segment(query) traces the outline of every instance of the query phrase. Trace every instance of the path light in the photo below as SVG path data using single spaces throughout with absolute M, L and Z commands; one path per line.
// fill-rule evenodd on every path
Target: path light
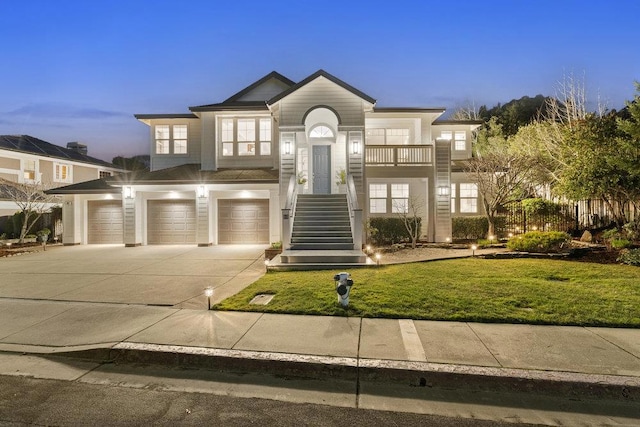
M 508 237 L 511 238 L 513 237 L 513 233 L 509 232 L 511 233 L 508 233 Z
M 534 225 L 533 227 L 532 225 L 532 230 L 535 231 L 539 230 L 538 229 L 538 227 Z
M 488 238 L 490 242 L 490 244 L 493 244 L 493 241 L 495 237 L 494 235 L 489 235 Z
M 208 310 L 211 310 L 211 298 L 213 295 L 213 291 L 214 291 L 212 287 L 208 287 L 204 289 L 205 296 L 207 297 L 208 305 Z
M 451 243 L 451 239 L 450 237 L 446 237 L 445 241 L 446 241 L 447 244 L 450 244 Z
M 475 252 L 477 249 L 477 244 L 476 246 L 475 244 L 471 246 L 472 252 L 472 257 L 475 257 Z
M 265 265 L 265 270 L 268 271 L 269 267 L 270 261 L 269 259 L 265 259 L 264 263 Z
M 378 267 L 380 264 L 381 255 L 380 253 L 376 253 L 375 257 L 376 259 L 376 263 Z

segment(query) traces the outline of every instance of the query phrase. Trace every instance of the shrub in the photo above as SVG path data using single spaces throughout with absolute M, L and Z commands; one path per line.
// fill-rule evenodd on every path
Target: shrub
M 549 200 L 544 199 L 540 198 L 531 198 L 522 200 L 522 206 L 527 215 L 532 216 L 543 216 L 556 215 L 561 212 L 561 205 Z
M 368 227 L 369 237 L 372 243 L 378 246 L 391 244 L 411 240 L 411 238 L 405 227 L 402 219 L 394 217 L 373 217 L 368 222 Z M 419 226 L 418 235 L 420 235 L 420 223 L 421 218 L 418 218 Z
M 571 236 L 563 232 L 545 232 L 533 231 L 512 238 L 508 241 L 507 246 L 508 249 L 516 251 L 542 253 L 548 253 L 559 252 L 564 246 L 570 242 Z
M 455 239 L 476 240 L 484 238 L 488 232 L 488 221 L 486 217 L 482 216 L 468 216 L 466 217 L 454 217 L 452 220 L 452 238 Z M 500 216 L 495 218 L 495 229 L 497 235 L 504 235 L 504 231 L 506 222 L 506 217 Z
M 630 247 L 632 244 L 630 240 L 621 238 L 617 238 L 612 240 L 611 241 L 611 247 L 615 249 L 621 249 Z
M 640 266 L 640 249 L 632 249 L 630 250 L 624 250 L 621 254 L 617 259 L 618 262 L 629 265 L 636 266 Z
M 620 237 L 620 233 L 618 229 L 617 228 L 614 228 L 606 230 L 602 233 L 602 238 L 607 241 L 611 241 L 612 240 L 617 239 Z

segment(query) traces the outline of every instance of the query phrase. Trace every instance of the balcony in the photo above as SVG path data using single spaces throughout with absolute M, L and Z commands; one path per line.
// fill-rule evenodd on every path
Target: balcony
M 365 147 L 365 162 L 366 166 L 432 166 L 433 146 L 419 145 L 407 146 L 409 145 L 370 145 Z

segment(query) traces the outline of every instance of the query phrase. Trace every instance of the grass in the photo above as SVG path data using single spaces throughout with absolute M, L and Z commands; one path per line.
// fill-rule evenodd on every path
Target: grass
M 338 303 L 332 276 L 338 271 L 271 272 L 239 293 L 215 306 L 218 310 L 257 311 L 279 313 L 420 319 L 458 321 L 625 327 L 640 327 L 640 267 L 583 263 L 555 260 L 517 259 L 494 260 L 474 258 L 386 266 L 372 269 L 356 269 L 351 272 L 355 284 L 351 292 L 349 309 L 343 309 Z M 264 293 L 276 295 L 267 306 L 250 305 L 249 301 L 255 296 Z

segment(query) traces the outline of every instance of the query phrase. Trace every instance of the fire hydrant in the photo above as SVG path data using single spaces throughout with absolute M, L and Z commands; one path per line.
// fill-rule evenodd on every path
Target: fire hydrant
M 349 273 L 345 272 L 338 273 L 334 277 L 335 284 L 335 288 L 337 293 L 338 301 L 343 307 L 347 307 L 349 303 L 349 296 L 351 289 L 353 285 L 353 281 Z

